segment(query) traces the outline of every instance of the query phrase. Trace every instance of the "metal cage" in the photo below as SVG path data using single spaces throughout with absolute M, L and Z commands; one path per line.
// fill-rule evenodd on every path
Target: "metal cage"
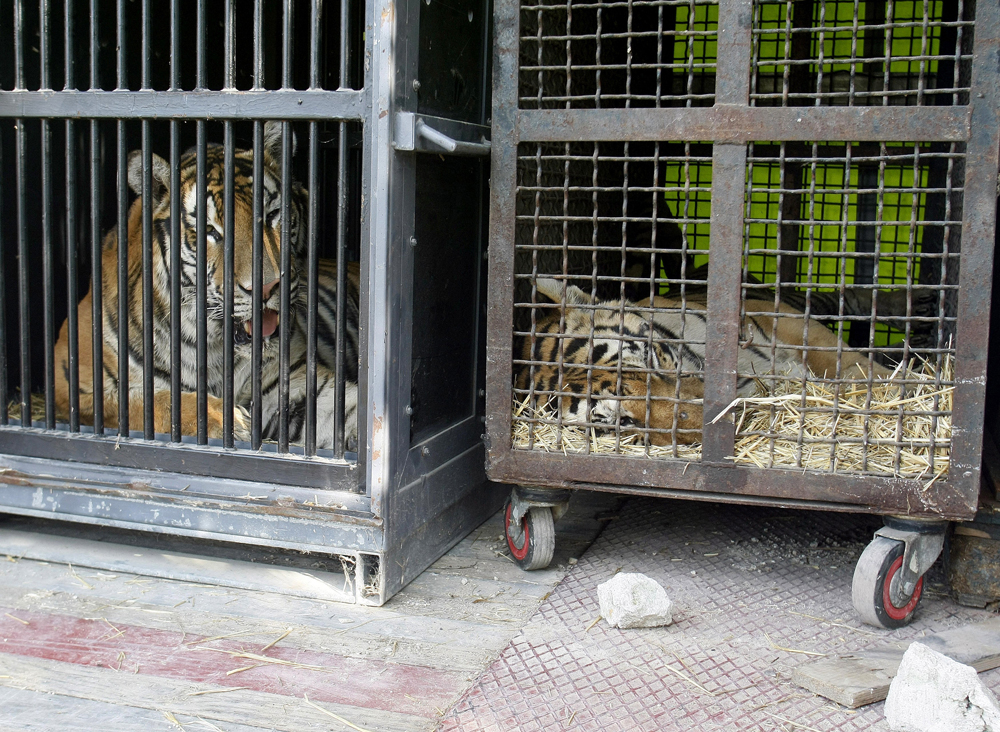
M 491 14 L 488 2 L 407 4 L 257 0 L 253 3 L 53 1 L 3 0 L 0 4 L 0 418 L 0 511 L 337 555 L 354 568 L 343 599 L 379 605 L 482 520 L 497 503 L 483 476 L 484 300 Z M 459 54 L 440 41 L 460 31 L 469 41 Z
M 494 480 L 532 485 L 956 519 L 973 517 L 979 492 L 997 182 L 998 10 L 989 3 L 810 0 L 643 0 L 593 3 L 574 0 L 501 0 L 496 11 L 488 368 L 488 475 Z

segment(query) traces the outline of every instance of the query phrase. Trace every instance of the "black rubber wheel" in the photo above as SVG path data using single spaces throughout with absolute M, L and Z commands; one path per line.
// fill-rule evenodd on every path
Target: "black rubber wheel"
M 854 606 L 864 622 L 872 626 L 890 629 L 899 628 L 909 624 L 922 595 L 924 577 L 919 579 L 912 594 L 902 606 L 896 605 L 891 597 L 890 589 L 893 577 L 901 570 L 905 546 L 902 542 L 878 536 L 866 547 L 856 566 L 852 588 L 852 597 Z
M 521 520 L 519 528 L 511 523 L 512 505 L 509 499 L 504 508 L 504 524 L 506 540 L 513 559 L 522 569 L 530 571 L 547 567 L 553 558 L 555 545 L 555 537 L 553 515 L 550 507 L 531 507 L 526 515 Z

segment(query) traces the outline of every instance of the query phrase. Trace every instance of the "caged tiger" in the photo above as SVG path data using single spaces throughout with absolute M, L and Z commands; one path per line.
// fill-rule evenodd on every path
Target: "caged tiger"
M 522 335 L 516 350 L 515 389 L 536 396 L 539 403 L 558 398 L 560 418 L 566 423 L 583 423 L 620 431 L 624 434 L 647 433 L 651 445 L 691 444 L 702 441 L 707 298 L 703 292 L 683 300 L 660 297 L 638 301 L 597 299 L 575 286 L 551 278 L 535 279 L 537 292 L 557 305 L 536 319 L 532 334 Z M 804 317 L 802 312 L 782 302 L 776 317 L 773 302 L 747 299 L 741 327 L 737 390 L 740 396 L 752 396 L 757 381 L 805 377 L 810 372 L 844 379 L 891 378 L 891 371 L 857 353 L 838 347 L 838 337 L 818 321 Z
M 261 390 L 261 431 L 263 440 L 277 440 L 279 425 L 279 348 L 281 231 L 280 216 L 283 196 L 287 199 L 291 224 L 290 321 L 288 437 L 292 444 L 303 440 L 306 409 L 306 284 L 303 270 L 308 192 L 294 180 L 290 191 L 281 191 L 281 123 L 269 122 L 264 127 L 263 162 L 263 306 L 260 314 L 252 311 L 253 150 L 234 150 L 234 249 L 233 328 L 234 437 L 248 441 L 252 392 L 252 327 L 255 316 L 260 318 L 262 339 Z M 193 149 L 184 153 L 176 172 L 160 156 L 152 155 L 153 337 L 154 429 L 158 434 L 171 432 L 170 284 L 171 280 L 171 175 L 180 175 L 181 346 L 180 363 L 181 434 L 197 435 L 197 377 L 196 256 L 197 156 Z M 221 438 L 223 429 L 224 297 L 224 148 L 212 143 L 206 153 L 207 189 L 206 209 L 208 437 Z M 102 398 L 106 426 L 118 427 L 118 301 L 118 228 L 105 235 L 102 254 L 103 396 L 94 395 L 91 338 L 79 338 L 79 416 L 82 424 L 93 424 L 95 398 Z M 142 175 L 141 151 L 135 150 L 128 157 L 128 182 L 137 197 L 128 214 L 127 330 L 129 349 L 129 429 L 143 429 L 143 384 Z M 336 296 L 336 264 L 322 259 L 318 266 L 316 423 L 316 448 L 334 447 Z M 344 426 L 348 448 L 356 444 L 358 357 L 358 270 L 352 266 L 346 277 Z M 56 405 L 59 418 L 67 420 L 70 405 L 68 323 L 62 325 L 56 345 Z M 91 331 L 92 287 L 77 306 L 79 333 Z

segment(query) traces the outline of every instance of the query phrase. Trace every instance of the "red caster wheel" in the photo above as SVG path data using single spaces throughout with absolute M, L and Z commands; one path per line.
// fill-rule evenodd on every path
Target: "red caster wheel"
M 531 506 L 519 521 L 513 520 L 514 506 L 508 498 L 504 512 L 504 527 L 508 547 L 515 562 L 524 570 L 542 569 L 548 566 L 554 556 L 555 540 L 554 522 L 551 506 Z
M 874 540 L 867 546 L 857 564 L 853 578 L 852 597 L 854 606 L 864 622 L 874 626 L 890 629 L 900 628 L 910 623 L 914 612 L 921 598 L 924 578 L 920 577 L 910 593 L 906 594 L 901 579 L 905 543 L 877 535 Z

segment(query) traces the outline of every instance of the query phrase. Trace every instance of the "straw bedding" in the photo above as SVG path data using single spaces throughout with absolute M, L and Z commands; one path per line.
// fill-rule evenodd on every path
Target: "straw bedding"
M 920 480 L 929 485 L 948 474 L 953 388 L 953 357 L 948 354 L 939 365 L 913 360 L 907 370 L 898 369 L 893 381 L 874 381 L 871 390 L 857 373 L 858 382 L 836 386 L 811 377 L 803 384 L 801 379 L 771 379 L 759 382 L 757 395 L 735 400 L 724 413 L 736 421 L 737 438 L 733 461 L 758 467 L 796 468 L 824 472 L 894 476 Z M 532 408 L 527 398 L 514 404 L 513 448 L 570 454 L 591 453 L 698 461 L 701 456 L 701 445 L 646 446 L 641 434 L 621 435 L 565 424 L 558 426 L 553 402 Z

